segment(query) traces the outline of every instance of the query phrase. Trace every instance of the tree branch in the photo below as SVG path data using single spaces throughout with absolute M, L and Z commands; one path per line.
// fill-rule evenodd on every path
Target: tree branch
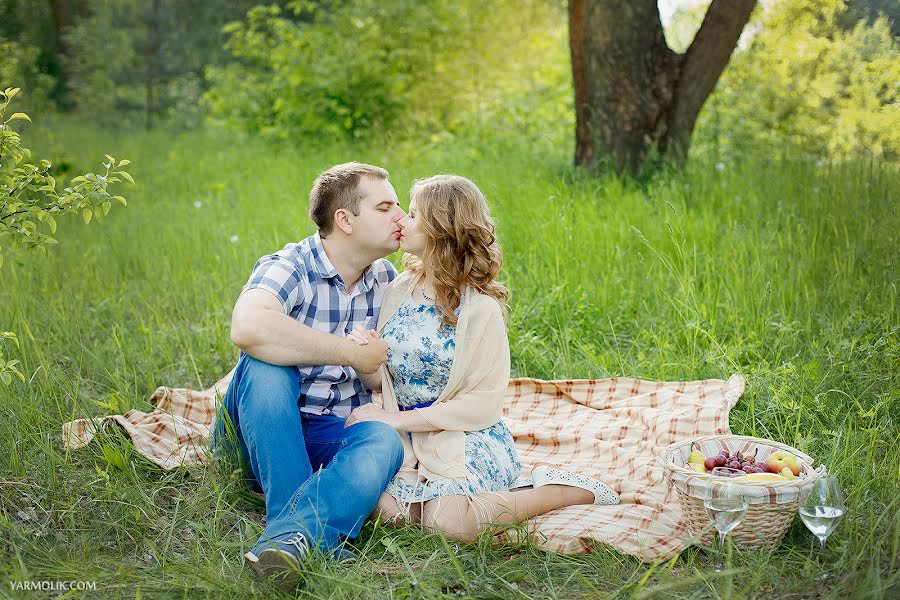
M 756 4 L 756 0 L 713 0 L 693 41 L 685 54 L 680 91 L 688 97 L 704 100 L 708 97 L 726 66 L 745 26 Z
M 15 211 L 17 212 L 8 213 L 8 214 L 1 217 L 0 216 L 0 221 L 6 220 L 8 218 L 15 215 L 24 213 L 29 212 L 26 210 Z

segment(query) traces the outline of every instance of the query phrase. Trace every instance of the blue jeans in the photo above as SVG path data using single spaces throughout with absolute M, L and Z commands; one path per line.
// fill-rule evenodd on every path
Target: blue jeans
M 236 370 L 222 403 L 236 435 L 227 435 L 223 415 L 219 415 L 214 426 L 212 447 L 217 454 L 240 460 L 252 472 L 251 484 L 256 483 L 265 493 L 267 524 L 259 543 L 285 533 L 302 532 L 312 544 L 327 553 L 337 548 L 345 538 L 355 538 L 388 483 L 398 471 L 403 459 L 403 448 L 398 432 L 381 422 L 363 422 L 344 429 L 345 418 L 327 415 L 309 415 L 299 411 L 299 380 L 296 368 L 275 366 L 242 354 Z

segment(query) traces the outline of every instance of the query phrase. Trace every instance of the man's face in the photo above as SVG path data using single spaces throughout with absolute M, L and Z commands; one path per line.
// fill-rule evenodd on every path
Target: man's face
M 396 251 L 400 244 L 400 222 L 406 215 L 400 206 L 396 192 L 388 180 L 363 175 L 358 184 L 358 190 L 364 195 L 359 204 L 359 216 L 350 215 L 353 237 L 360 245 L 370 249 L 382 256 L 386 256 Z

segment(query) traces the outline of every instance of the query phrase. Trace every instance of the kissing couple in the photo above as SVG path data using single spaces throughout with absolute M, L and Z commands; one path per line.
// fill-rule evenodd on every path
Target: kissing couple
M 259 259 L 233 310 L 231 339 L 242 351 L 213 427 L 212 447 L 220 459 L 243 466 L 249 485 L 264 494 L 267 520 L 263 534 L 244 560 L 255 575 L 289 590 L 297 584 L 305 563 L 315 550 L 342 562 L 356 559 L 343 542 L 357 536 L 366 518 L 378 518 L 389 524 L 415 523 L 460 541 L 470 541 L 491 527 L 517 523 L 552 510 L 576 504 L 617 504 L 617 493 L 599 481 L 549 465 L 539 465 L 524 479 L 513 439 L 501 416 L 511 368 L 506 324 L 508 289 L 496 280 L 503 259 L 485 197 L 472 181 L 456 175 L 438 175 L 413 182 L 408 214 L 402 209 L 384 168 L 353 162 L 332 167 L 317 176 L 310 193 L 310 215 L 318 233 Z M 400 274 L 385 257 L 402 249 L 405 270 Z

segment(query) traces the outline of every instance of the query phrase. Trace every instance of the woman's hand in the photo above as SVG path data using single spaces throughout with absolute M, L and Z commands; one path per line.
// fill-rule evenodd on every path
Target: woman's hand
M 361 346 L 369 344 L 370 339 L 379 339 L 376 330 L 366 330 L 360 325 L 356 325 L 351 333 L 347 337 L 356 343 Z
M 350 415 L 345 422 L 344 426 L 345 428 L 364 421 L 377 421 L 382 422 L 396 428 L 393 416 L 397 413 L 390 413 L 379 407 L 370 403 L 359 407 L 352 411 Z

